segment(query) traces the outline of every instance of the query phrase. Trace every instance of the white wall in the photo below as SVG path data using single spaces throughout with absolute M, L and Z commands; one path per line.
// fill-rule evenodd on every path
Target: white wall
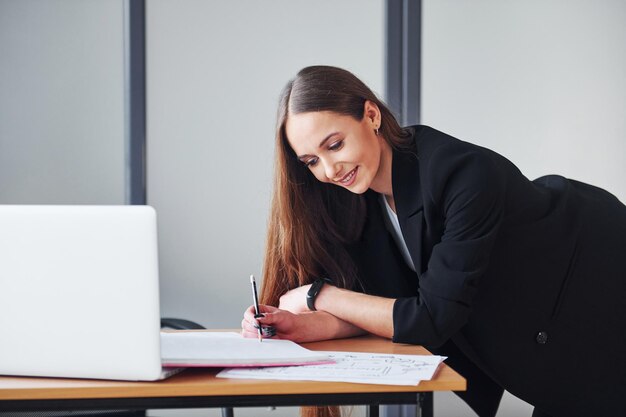
M 303 66 L 318 64 L 338 65 L 351 70 L 382 95 L 384 79 L 384 0 L 310 1 L 275 0 L 267 3 L 254 0 L 224 1 L 180 1 L 152 0 L 147 3 L 147 41 L 148 201 L 159 213 L 159 223 L 162 314 L 192 319 L 210 328 L 240 328 L 243 310 L 252 302 L 248 276 L 254 273 L 260 282 L 272 177 L 275 116 L 280 90 Z M 298 408 L 279 408 L 275 411 L 255 408 L 235 410 L 237 416 L 298 415 Z M 198 410 L 197 415 L 219 415 L 219 410 Z M 358 408 L 354 415 L 358 416 L 364 409 Z
M 626 201 L 626 67 L 626 3 L 620 0 L 592 1 L 588 0 L 516 1 L 478 0 L 470 2 L 450 0 L 424 0 L 424 19 L 422 121 L 466 140 L 473 141 L 496 150 L 513 160 L 529 178 L 533 178 L 550 173 L 557 173 L 604 187 L 616 194 L 622 201 Z
M 0 203 L 57 203 L 124 204 L 123 22 L 123 2 L 91 0 L 0 0 Z
M 296 2 L 289 0 L 266 2 L 251 0 L 210 2 L 189 0 L 181 1 L 152 0 L 147 3 L 148 177 L 148 201 L 159 213 L 161 254 L 162 314 L 189 318 L 211 327 L 240 327 L 243 310 L 252 303 L 248 275 L 255 274 L 261 281 L 262 261 L 271 189 L 275 116 L 279 93 L 288 80 L 302 67 L 314 64 L 333 64 L 351 69 L 381 94 L 384 78 L 384 1 L 378 0 Z
M 626 3 L 620 0 L 593 1 L 589 0 L 515 1 L 489 0 L 423 0 L 422 122 L 465 140 L 491 148 L 511 159 L 531 179 L 547 174 L 556 173 L 607 188 L 626 203 Z M 435 409 L 439 415 L 469 416 L 476 415 L 452 394 L 436 394 Z M 507 394 L 499 411 L 498 417 L 531 416 L 531 407 Z

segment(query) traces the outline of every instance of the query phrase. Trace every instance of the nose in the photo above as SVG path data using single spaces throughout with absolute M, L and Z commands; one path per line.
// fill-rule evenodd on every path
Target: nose
M 324 169 L 325 175 L 329 180 L 334 180 L 338 177 L 337 176 L 338 171 L 339 173 L 338 166 L 335 162 L 330 159 L 326 158 L 320 158 Z

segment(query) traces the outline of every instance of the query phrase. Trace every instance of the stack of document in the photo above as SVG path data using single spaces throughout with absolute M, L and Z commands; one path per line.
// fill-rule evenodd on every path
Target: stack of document
M 295 365 L 327 363 L 331 361 L 328 355 L 323 352 L 315 352 L 304 348 L 291 341 L 285 340 L 264 339 L 261 343 L 257 339 L 243 338 L 240 334 L 232 332 L 207 332 L 184 331 L 180 332 L 161 332 L 161 349 L 162 365 L 166 367 L 249 367 Z
M 205 367 L 226 367 L 216 376 L 226 378 L 326 381 L 396 385 L 416 385 L 423 380 L 430 380 L 445 357 L 432 355 L 409 355 L 328 351 L 311 351 L 287 340 L 265 339 L 261 342 L 252 338 L 243 338 L 238 333 L 228 332 L 161 332 L 161 353 L 163 366 Z
M 345 352 L 317 351 L 327 355 L 334 363 L 315 365 L 299 366 L 251 368 L 247 369 L 226 369 L 217 374 L 218 377 L 233 378 L 295 380 L 347 382 L 360 383 L 394 385 L 418 385 L 420 381 L 432 379 L 438 367 L 447 357 L 432 355 L 407 355 Z

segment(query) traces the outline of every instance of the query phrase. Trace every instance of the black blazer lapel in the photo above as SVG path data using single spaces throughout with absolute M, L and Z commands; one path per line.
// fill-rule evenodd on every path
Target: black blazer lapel
M 419 161 L 416 153 L 410 152 L 403 152 L 394 150 L 392 162 L 392 182 L 393 192 L 396 210 L 403 237 L 409 251 L 418 276 L 422 273 L 422 245 L 423 223 L 423 206 L 422 191 L 420 186 Z

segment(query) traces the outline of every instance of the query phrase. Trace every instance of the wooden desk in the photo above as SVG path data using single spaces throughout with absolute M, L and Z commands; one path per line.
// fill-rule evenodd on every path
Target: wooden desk
M 423 393 L 448 390 L 461 391 L 466 389 L 466 380 L 444 363 L 433 380 L 421 382 L 418 386 L 397 386 L 328 382 L 227 379 L 214 377 L 220 369 L 204 368 L 189 369 L 164 381 L 152 382 L 132 382 L 44 378 L 0 377 L 0 411 L 85 410 L 126 409 L 132 410 L 151 409 L 276 406 L 383 404 L 419 404 L 424 398 Z M 314 350 L 353 351 L 404 354 L 429 354 L 423 347 L 411 345 L 393 344 L 388 340 L 372 336 L 304 344 L 308 348 Z

